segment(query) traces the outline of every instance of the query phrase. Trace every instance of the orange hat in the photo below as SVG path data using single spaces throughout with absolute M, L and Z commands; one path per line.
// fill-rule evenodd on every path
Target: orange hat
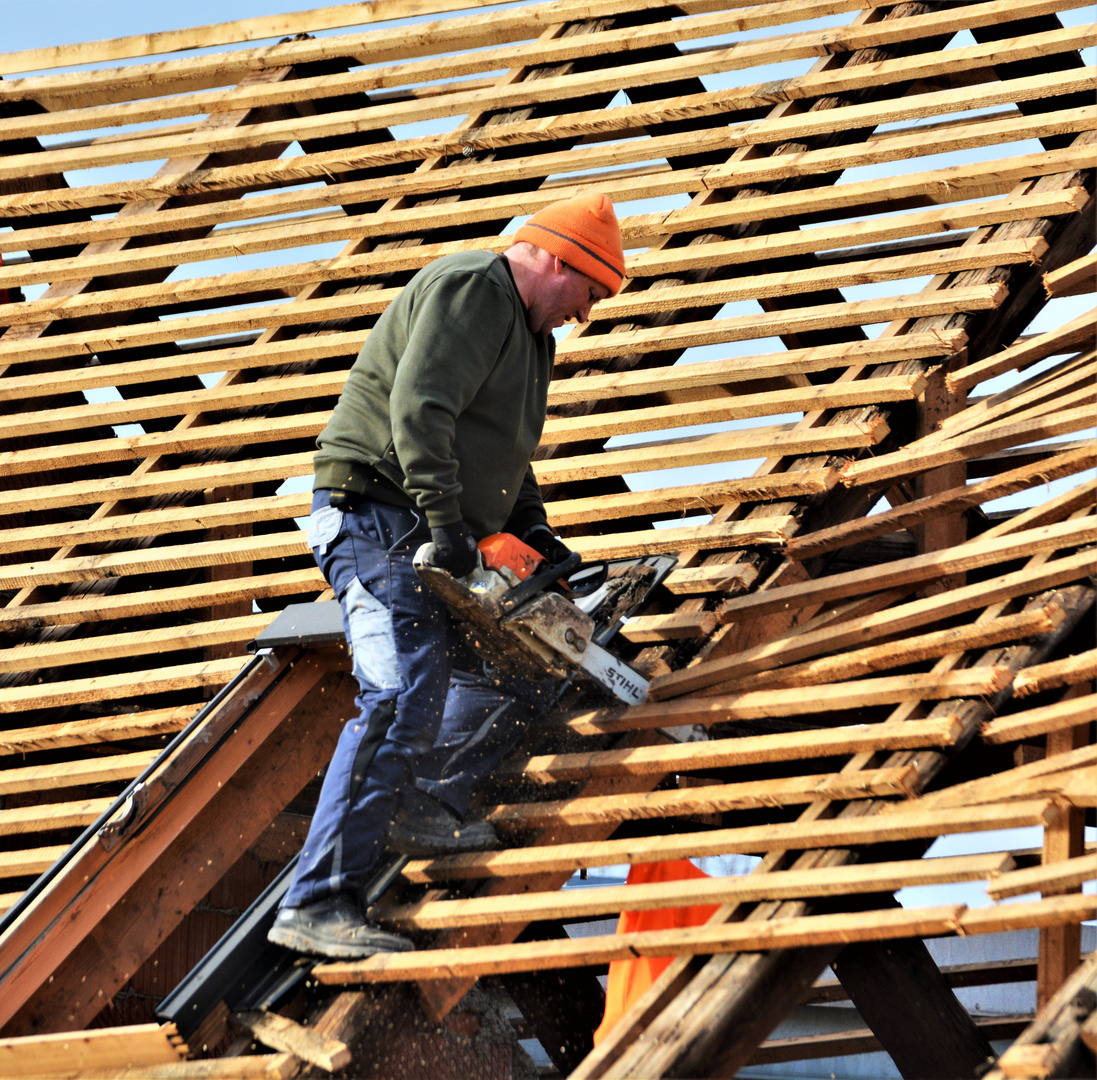
M 536 213 L 516 231 L 515 240 L 528 242 L 557 256 L 573 268 L 604 285 L 612 296 L 618 292 L 624 280 L 625 268 L 619 227 L 612 202 L 603 194 L 589 193 L 554 203 Z

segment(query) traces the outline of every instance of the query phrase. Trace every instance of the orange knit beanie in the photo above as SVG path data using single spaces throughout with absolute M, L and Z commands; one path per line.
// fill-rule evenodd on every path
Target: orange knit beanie
M 604 285 L 612 296 L 619 291 L 626 273 L 619 228 L 612 202 L 603 194 L 589 193 L 554 203 L 536 213 L 516 231 L 515 240 L 528 242 L 557 256 L 568 265 Z

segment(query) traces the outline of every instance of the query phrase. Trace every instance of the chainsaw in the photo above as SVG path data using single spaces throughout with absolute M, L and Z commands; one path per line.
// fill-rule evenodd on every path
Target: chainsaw
M 412 560 L 418 575 L 443 599 L 470 645 L 490 664 L 509 675 L 534 679 L 580 677 L 627 705 L 639 705 L 647 699 L 649 680 L 604 647 L 609 640 L 671 570 L 676 560 L 668 555 L 618 560 L 586 567 L 577 553 L 555 566 L 512 534 L 498 533 L 479 541 L 477 567 L 460 579 L 430 563 L 432 544 L 424 544 Z

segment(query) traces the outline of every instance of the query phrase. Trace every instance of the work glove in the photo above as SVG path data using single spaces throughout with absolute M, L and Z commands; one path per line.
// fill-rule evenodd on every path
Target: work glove
M 447 571 L 455 577 L 463 577 L 472 571 L 477 565 L 477 547 L 476 542 L 466 524 L 462 520 L 452 524 L 431 528 L 431 536 L 434 549 L 427 561 L 431 565 Z
M 520 539 L 548 560 L 550 566 L 557 566 L 564 562 L 571 556 L 572 552 L 553 532 L 547 524 L 539 523 L 524 531 Z

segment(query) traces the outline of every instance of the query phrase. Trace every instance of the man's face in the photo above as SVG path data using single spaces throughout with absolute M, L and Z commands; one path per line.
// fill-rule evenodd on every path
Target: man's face
M 555 256 L 540 279 L 528 311 L 528 322 L 531 330 L 536 333 L 549 334 L 556 328 L 573 319 L 578 322 L 586 322 L 594 302 L 609 297 L 609 291 L 605 286 L 571 267 Z

